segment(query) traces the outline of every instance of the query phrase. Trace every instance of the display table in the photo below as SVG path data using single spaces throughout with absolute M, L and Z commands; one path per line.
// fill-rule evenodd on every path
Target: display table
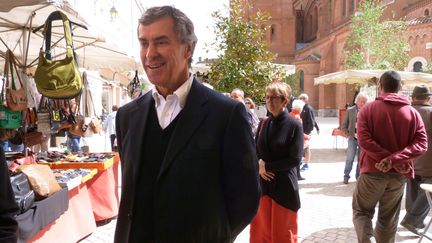
M 86 184 L 82 184 L 68 192 L 69 200 L 69 208 L 56 220 L 42 229 L 35 235 L 32 238 L 29 242 L 52 243 L 62 242 L 63 243 L 74 243 L 92 233 L 96 228 L 96 224 L 92 212 L 92 206 Z
M 92 204 L 94 217 L 96 221 L 100 221 L 110 219 L 118 215 L 119 202 L 118 187 L 118 176 L 119 156 L 117 155 L 111 159 L 113 159 L 113 165 L 108 168 L 104 170 L 99 170 L 97 174 L 93 178 L 86 182 L 90 198 Z

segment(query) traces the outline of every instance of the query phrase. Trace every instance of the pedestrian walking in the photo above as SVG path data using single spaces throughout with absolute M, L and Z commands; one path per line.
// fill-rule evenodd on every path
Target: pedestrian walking
M 309 98 L 309 96 L 305 93 L 303 93 L 299 95 L 298 99 L 302 100 L 305 104 L 302 111 L 301 115 L 304 133 L 309 136 L 309 141 L 312 137 L 311 134 L 314 128 L 316 129 L 318 135 L 320 131 L 313 112 L 313 107 L 308 104 Z M 301 170 L 304 171 L 309 169 L 309 163 L 311 160 L 311 151 L 309 147 L 309 146 L 304 149 L 304 162 L 302 166 L 301 165 Z
M 412 232 L 418 234 L 420 229 L 425 227 L 424 221 L 429 212 L 429 205 L 424 191 L 420 188 L 420 184 L 425 183 L 432 184 L 432 166 L 431 162 L 432 158 L 432 126 L 431 122 L 432 106 L 430 103 L 430 97 L 432 94 L 427 86 L 424 85 L 420 86 L 416 86 L 413 91 L 412 96 L 412 105 L 420 114 L 426 129 L 428 140 L 428 148 L 427 152 L 415 160 L 414 161 L 415 178 L 408 180 L 406 188 L 406 200 L 405 202 L 406 214 L 400 224 Z
M 104 127 L 105 133 L 109 135 L 111 146 L 111 151 L 117 151 L 117 149 L 115 145 L 116 134 L 115 133 L 115 121 L 118 108 L 118 106 L 117 105 L 113 105 L 112 108 L 112 112 L 108 114 L 104 123 Z
M 155 86 L 152 90 L 121 107 L 117 112 L 116 135 L 123 173 L 122 192 L 114 243 L 177 242 L 181 243 L 200 242 L 233 242 L 236 237 L 250 222 L 255 215 L 258 207 L 260 192 L 258 177 L 258 164 L 254 142 L 248 121 L 245 105 L 228 98 L 206 87 L 196 80 L 190 72 L 193 53 L 197 40 L 191 20 L 181 11 L 171 6 L 148 8 L 139 19 L 138 34 L 141 61 L 148 78 Z
M 395 242 L 395 238 L 404 186 L 407 178 L 413 178 L 414 174 L 413 160 L 424 153 L 427 148 L 427 138 L 424 126 L 420 115 L 411 105 L 406 96 L 398 93 L 401 88 L 401 77 L 396 71 L 387 71 L 380 76 L 379 84 L 380 96 L 374 101 L 365 105 L 359 112 L 357 120 L 357 131 L 358 141 L 361 148 L 360 171 L 361 175 L 358 180 L 353 195 L 352 205 L 353 209 L 353 221 L 359 243 L 370 242 L 373 237 L 379 243 Z M 377 223 L 374 230 L 372 223 L 376 206 L 379 202 Z

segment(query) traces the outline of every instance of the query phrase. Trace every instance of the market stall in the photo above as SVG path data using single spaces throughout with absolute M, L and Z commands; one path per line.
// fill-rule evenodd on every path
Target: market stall
M 84 176 L 77 177 L 66 180 L 61 176 L 56 177 L 64 188 L 59 192 L 41 201 L 37 201 L 29 210 L 24 213 L 17 216 L 19 224 L 19 236 L 20 242 L 42 242 L 40 243 L 58 242 L 58 235 L 64 237 L 63 242 L 76 242 L 90 234 L 95 230 L 97 221 L 111 219 L 117 215 L 119 202 L 117 187 L 118 189 L 118 166 L 119 158 L 118 154 L 106 153 L 100 154 L 90 154 L 86 155 L 78 154 L 64 154 L 64 159 L 53 161 L 47 161 L 47 156 L 38 156 L 36 160 L 41 164 L 48 165 L 59 175 L 68 173 L 79 170 L 86 172 Z M 97 158 L 97 160 L 92 162 L 83 162 L 87 157 L 92 159 Z M 27 158 L 26 162 L 33 163 L 34 159 Z M 76 178 L 80 179 L 79 183 L 71 182 Z M 52 153 L 57 157 L 60 153 Z M 106 155 L 102 159 L 100 155 Z M 21 163 L 24 161 L 20 159 Z

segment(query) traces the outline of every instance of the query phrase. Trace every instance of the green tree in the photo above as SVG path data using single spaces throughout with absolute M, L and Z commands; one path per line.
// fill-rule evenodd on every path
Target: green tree
M 215 87 L 215 89 L 221 92 L 230 92 L 235 88 L 239 88 L 245 91 L 245 95 L 252 98 L 259 103 L 264 100 L 264 92 L 265 86 L 275 78 L 283 79 L 284 75 L 280 68 L 272 65 L 276 55 L 268 51 L 268 47 L 265 41 L 265 33 L 268 28 L 269 14 L 259 11 L 249 17 L 246 11 L 250 6 L 247 0 L 232 0 L 229 6 L 229 14 L 223 14 L 222 11 L 216 11 L 212 15 L 216 23 L 214 29 L 216 38 L 214 42 L 209 45 L 219 53 L 217 58 L 210 66 L 209 75 L 209 83 Z
M 385 8 L 379 6 L 379 0 L 365 0 L 360 3 L 358 10 L 359 13 L 352 18 L 350 26 L 351 31 L 345 44 L 344 50 L 345 54 L 344 69 L 391 69 L 402 70 L 406 65 L 409 59 L 408 50 L 409 52 L 409 45 L 403 36 L 408 24 L 404 21 L 380 21 Z

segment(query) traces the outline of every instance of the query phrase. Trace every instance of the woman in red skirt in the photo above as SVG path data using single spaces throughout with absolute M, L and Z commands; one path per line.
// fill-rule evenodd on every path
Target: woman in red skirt
M 285 83 L 279 82 L 269 84 L 266 88 L 266 103 L 267 109 L 271 115 L 260 124 L 256 139 L 257 145 L 257 152 L 259 159 L 259 171 L 262 190 L 262 195 L 258 212 L 251 224 L 250 237 L 250 243 L 297 243 L 297 236 L 298 232 L 297 223 L 297 212 L 300 207 L 299 189 L 297 179 L 296 167 L 300 164 L 303 152 L 303 130 L 301 124 L 288 114 L 286 107 L 290 99 L 291 93 L 291 87 Z

